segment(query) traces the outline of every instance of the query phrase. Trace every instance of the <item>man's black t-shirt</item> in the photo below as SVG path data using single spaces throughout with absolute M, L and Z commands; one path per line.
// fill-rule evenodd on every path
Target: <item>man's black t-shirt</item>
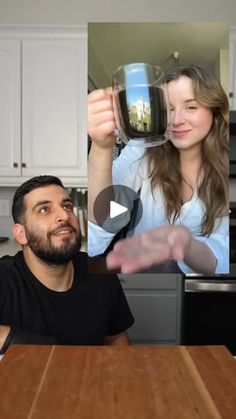
M 5 256 L 0 259 L 0 324 L 18 327 L 21 331 L 44 335 L 52 336 L 56 338 L 60 344 L 95 345 L 103 345 L 105 336 L 118 334 L 130 327 L 134 321 L 118 278 L 115 274 L 96 275 L 87 273 L 87 254 L 80 252 L 74 261 L 74 280 L 71 288 L 64 292 L 53 291 L 44 286 L 31 272 L 25 262 L 22 252 L 18 252 L 15 256 Z

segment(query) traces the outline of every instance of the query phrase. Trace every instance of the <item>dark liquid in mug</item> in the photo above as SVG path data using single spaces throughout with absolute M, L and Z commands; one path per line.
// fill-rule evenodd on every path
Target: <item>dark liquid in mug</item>
M 118 97 L 118 102 L 117 104 L 121 127 L 126 135 L 129 139 L 155 137 L 160 136 L 164 136 L 167 126 L 167 116 L 166 105 L 163 91 L 161 88 L 150 86 L 137 86 L 125 89 L 119 92 Z

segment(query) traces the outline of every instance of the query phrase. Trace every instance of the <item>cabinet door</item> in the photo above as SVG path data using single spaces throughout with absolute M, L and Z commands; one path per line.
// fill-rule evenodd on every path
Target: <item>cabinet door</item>
M 230 98 L 229 102 L 230 106 L 230 109 L 235 110 L 236 110 L 236 27 L 232 28 L 230 28 L 230 47 L 229 51 L 230 55 L 230 88 L 229 90 L 230 94 Z
M 133 274 L 129 275 L 119 274 L 119 277 L 135 320 L 134 325 L 127 331 L 132 342 L 136 344 L 180 344 L 181 334 L 181 318 L 182 286 L 182 275 L 168 274 Z
M 28 176 L 42 174 L 50 174 L 62 177 L 82 177 L 87 175 L 87 56 L 86 34 L 75 40 L 29 40 L 23 41 L 22 61 L 23 65 L 22 70 L 23 75 L 22 94 L 22 151 L 23 175 Z
M 14 176 L 19 175 L 21 170 L 20 163 L 20 151 L 21 147 L 20 140 L 20 92 L 21 88 L 20 77 L 20 42 L 7 40 L 0 40 L 0 176 Z
M 164 292 L 159 292 L 154 290 L 150 291 L 129 290 L 125 292 L 129 305 L 135 319 L 135 324 L 127 331 L 132 342 L 138 344 L 180 344 L 180 324 L 179 317 L 178 302 L 176 293 Z

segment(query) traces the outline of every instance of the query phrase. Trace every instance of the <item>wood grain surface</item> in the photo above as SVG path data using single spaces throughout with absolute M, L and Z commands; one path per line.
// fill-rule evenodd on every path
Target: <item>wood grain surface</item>
M 236 415 L 236 361 L 224 346 L 202 346 L 116 347 L 50 346 L 16 345 L 10 347 L 0 364 L 0 419 L 32 419 L 56 418 L 75 419 L 152 419 L 157 418 L 166 419 L 219 418 L 234 419 Z

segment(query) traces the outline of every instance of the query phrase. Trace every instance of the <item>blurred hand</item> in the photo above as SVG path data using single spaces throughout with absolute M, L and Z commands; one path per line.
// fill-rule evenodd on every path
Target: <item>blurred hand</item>
M 112 88 L 105 89 L 101 89 L 91 92 L 88 96 L 88 131 L 89 135 L 94 143 L 98 146 L 102 148 L 108 148 L 112 147 L 115 143 L 116 139 L 114 135 L 114 131 L 117 127 L 116 126 L 114 113 L 113 108 L 112 92 Z
M 185 226 L 162 226 L 153 229 L 134 237 L 121 240 L 115 244 L 114 248 L 107 256 L 106 261 L 108 269 L 120 268 L 122 273 L 129 273 L 136 272 L 142 269 L 150 267 L 157 264 L 163 263 L 170 259 L 178 261 L 183 260 L 190 245 L 191 239 L 191 233 Z

